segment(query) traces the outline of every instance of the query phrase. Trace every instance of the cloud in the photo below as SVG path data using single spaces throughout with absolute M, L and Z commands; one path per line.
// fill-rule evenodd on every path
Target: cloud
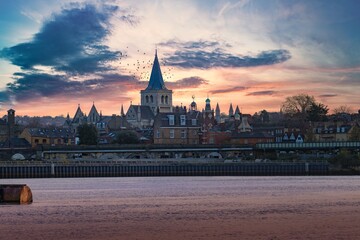
M 185 78 L 175 81 L 177 82 L 167 82 L 166 84 L 167 88 L 172 89 L 192 88 L 202 85 L 210 83 L 209 82 L 209 81 L 200 77 L 194 76 L 192 77 Z
M 278 92 L 274 91 L 258 91 L 256 92 L 252 92 L 247 94 L 247 96 L 260 96 L 273 95 Z
M 176 49 L 204 49 L 204 48 L 220 46 L 220 43 L 216 41 L 207 41 L 207 40 L 191 41 L 183 42 L 173 39 L 166 42 L 163 42 L 158 44 L 159 46 L 163 46 L 170 47 Z
M 18 66 L 24 71 L 13 73 L 13 83 L 8 83 L 5 90 L 0 93 L 0 102 L 15 101 L 20 101 L 24 102 L 33 99 L 63 96 L 80 97 L 113 90 L 114 87 L 120 88 L 123 93 L 139 84 L 139 80 L 131 76 L 111 73 L 112 68 L 107 63 L 121 58 L 121 52 L 110 50 L 108 46 L 103 44 L 111 32 L 110 18 L 118 11 L 118 6 L 100 5 L 102 6 L 72 4 L 72 9 L 64 9 L 59 13 L 54 15 L 44 23 L 39 32 L 29 41 L 1 50 L 0 57 L 8 60 L 13 64 Z M 135 21 L 135 15 L 124 15 L 118 18 L 128 23 Z M 91 79 L 82 81 L 74 80 L 74 76 L 86 76 Z
M 114 87 L 121 87 L 123 91 L 128 89 L 132 86 L 137 84 L 137 80 L 132 78 L 129 76 L 125 76 L 114 74 L 103 74 L 97 78 L 81 81 L 71 81 L 64 75 L 54 75 L 42 73 L 33 74 L 27 74 L 17 73 L 16 76 L 18 77 L 14 83 L 7 84 L 7 88 L 5 92 L 0 92 L 0 98 L 3 100 L 9 99 L 10 96 L 16 96 L 16 101 L 26 101 L 44 97 L 52 97 L 60 95 L 74 97 L 74 96 L 79 97 L 85 96 L 94 91 L 105 91 Z
M 318 96 L 321 98 L 329 98 L 336 97 L 339 95 L 337 94 L 323 94 Z
M 192 68 L 207 69 L 221 67 L 241 68 L 242 67 L 254 67 L 258 66 L 271 65 L 284 62 L 290 59 L 291 55 L 288 50 L 282 49 L 263 51 L 254 55 L 237 55 L 226 52 L 225 49 L 231 47 L 231 45 L 212 41 L 203 41 L 181 42 L 172 40 L 160 44 L 176 49 L 174 53 L 165 55 L 163 59 L 164 64 L 184 68 Z
M 109 70 L 110 68 L 105 63 L 118 59 L 122 54 L 118 51 L 112 51 L 102 43 L 110 33 L 110 17 L 114 15 L 118 8 L 115 6 L 104 6 L 97 8 L 92 5 L 84 5 L 86 6 L 69 9 L 64 9 L 58 14 L 54 15 L 47 21 L 44 24 L 38 33 L 36 33 L 31 41 L 22 43 L 11 47 L 0 50 L 0 57 L 9 60 L 11 63 L 20 67 L 24 70 L 34 70 L 34 66 L 48 66 L 57 71 L 63 71 L 69 74 L 84 74 Z
M 214 95 L 217 94 L 223 93 L 238 92 L 243 91 L 247 89 L 247 87 L 238 86 L 234 87 L 225 89 L 220 89 L 211 91 L 210 93 Z

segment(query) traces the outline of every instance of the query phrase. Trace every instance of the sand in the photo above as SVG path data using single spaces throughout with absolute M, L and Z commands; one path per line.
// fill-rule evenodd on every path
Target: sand
M 33 190 L 34 203 L 30 205 L 0 205 L 0 239 L 85 239 L 89 240 L 101 239 L 105 240 L 116 239 L 207 239 L 319 239 L 360 239 L 360 197 L 358 179 L 350 179 L 351 185 L 343 181 L 338 185 L 319 180 L 314 188 L 311 182 L 286 182 L 282 188 L 281 180 L 271 180 L 268 186 L 266 178 L 246 181 L 251 184 L 242 188 L 244 183 L 237 183 L 238 178 L 232 178 L 230 182 L 223 177 L 219 184 L 213 177 L 208 183 L 206 178 L 202 178 L 200 183 L 190 186 L 191 181 L 187 181 L 177 195 L 177 189 L 171 188 L 179 185 L 166 183 L 163 188 L 152 194 L 146 182 L 140 189 L 130 188 L 123 191 L 122 198 L 111 194 L 111 188 L 103 190 L 103 198 L 97 195 L 93 198 L 89 197 L 93 191 L 65 189 L 38 190 L 38 195 L 46 200 L 36 199 L 37 190 Z M 70 192 L 74 199 L 55 197 Z M 156 185 L 166 180 L 158 179 L 152 184 Z

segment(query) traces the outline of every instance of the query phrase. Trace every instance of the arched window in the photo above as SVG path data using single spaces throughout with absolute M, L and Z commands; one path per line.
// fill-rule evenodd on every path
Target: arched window
M 144 98 L 146 99 L 146 103 L 149 103 L 149 97 L 147 96 Z
M 164 103 L 164 96 L 161 96 L 161 103 Z
M 150 102 L 153 103 L 153 96 L 151 94 L 150 98 Z
M 166 96 L 165 99 L 165 103 L 168 104 L 168 96 Z

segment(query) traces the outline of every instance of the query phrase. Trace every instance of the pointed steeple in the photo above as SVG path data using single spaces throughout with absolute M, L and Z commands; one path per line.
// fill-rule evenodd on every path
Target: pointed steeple
M 229 117 L 233 116 L 234 114 L 232 103 L 230 103 L 229 113 Z
M 150 78 L 148 86 L 146 89 L 147 90 L 155 90 L 166 89 L 163 79 L 161 71 L 160 66 L 157 55 L 157 51 L 156 49 L 154 61 Z
M 215 111 L 215 118 L 218 123 L 220 123 L 221 117 L 220 112 L 220 108 L 218 103 L 217 103 Z
M 123 103 L 121 106 L 121 112 L 120 113 L 123 118 L 125 116 L 124 112 Z
M 240 111 L 238 106 L 237 106 L 235 111 L 235 115 L 238 114 L 240 115 Z
M 219 113 L 220 115 L 220 108 L 218 103 L 217 102 L 216 109 L 216 113 Z
M 234 116 L 236 120 L 240 120 L 241 118 L 241 113 L 238 106 L 237 106 L 235 111 Z

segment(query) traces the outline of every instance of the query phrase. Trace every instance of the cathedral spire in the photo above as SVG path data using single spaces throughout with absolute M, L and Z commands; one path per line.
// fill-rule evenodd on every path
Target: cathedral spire
M 120 113 L 123 118 L 125 115 L 124 111 L 123 104 L 121 106 L 121 113 Z
M 157 90 L 166 89 L 162 75 L 158 58 L 157 53 L 157 48 L 155 51 L 155 56 L 152 69 L 150 78 L 148 86 L 146 89 L 147 90 Z
M 231 102 L 230 104 L 229 113 L 229 117 L 233 116 L 234 114 L 234 112 L 233 107 Z

